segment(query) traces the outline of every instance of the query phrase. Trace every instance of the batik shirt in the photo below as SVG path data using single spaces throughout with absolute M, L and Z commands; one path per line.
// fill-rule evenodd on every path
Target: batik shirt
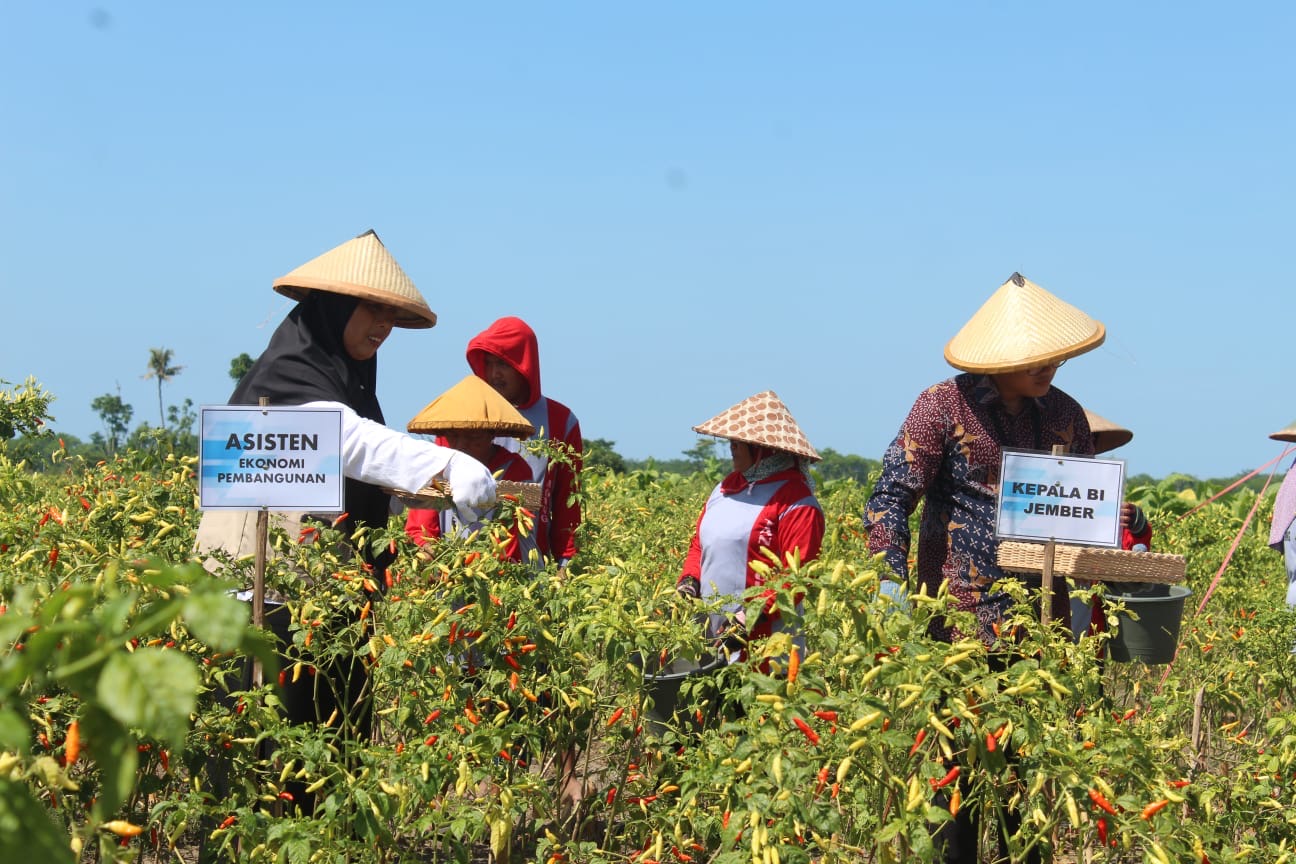
M 883 552 L 890 567 L 914 589 L 923 584 L 933 596 L 945 580 L 959 608 L 977 614 L 977 635 L 988 644 L 995 642 L 994 626 L 1012 605 L 1010 597 L 995 587 L 1004 574 L 998 566 L 995 515 L 1001 457 L 1003 448 L 1045 451 L 1062 444 L 1070 454 L 1093 455 L 1092 435 L 1082 408 L 1075 400 L 1054 386 L 1042 399 L 1026 399 L 1017 415 L 1007 413 L 991 376 L 966 373 L 932 386 L 918 397 L 897 436 L 884 455 L 882 471 L 865 513 L 870 553 Z M 916 581 L 909 578 L 910 517 L 921 499 L 924 503 L 918 545 Z M 1054 582 L 1053 618 L 1069 622 L 1069 602 L 1064 579 Z M 960 636 L 939 620 L 932 626 L 934 637 L 949 640 Z

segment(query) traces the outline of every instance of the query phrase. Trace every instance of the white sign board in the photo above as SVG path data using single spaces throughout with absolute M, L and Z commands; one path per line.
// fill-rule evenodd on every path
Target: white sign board
M 340 512 L 344 509 L 341 446 L 342 411 L 336 409 L 292 407 L 224 406 L 200 408 L 199 509 L 294 510 L 317 512 Z
M 996 531 L 997 537 L 1019 540 L 1049 540 L 1082 545 L 1118 547 L 1120 540 L 1120 515 L 1124 478 L 1124 461 L 1005 450 L 1002 455 Z

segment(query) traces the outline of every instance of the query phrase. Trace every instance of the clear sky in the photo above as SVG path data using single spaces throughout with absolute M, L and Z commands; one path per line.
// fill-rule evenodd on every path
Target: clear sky
M 0 273 L 4 315 L 0 378 L 16 384 L 33 374 L 54 396 L 55 428 L 86 438 L 101 426 L 89 402 L 118 388 L 139 421 L 158 419 L 156 384 L 144 379 L 150 347 L 171 347 L 184 371 L 163 389 L 165 403 L 224 404 L 231 358 L 260 352 L 291 303 L 270 290 L 273 278 L 373 227 L 441 318 L 434 330 L 396 332 L 379 353 L 379 397 L 394 428 L 466 374 L 465 343 L 499 315 L 521 315 L 539 334 L 545 391 L 574 408 L 586 437 L 612 439 L 623 456 L 673 458 L 697 440 L 689 428 L 756 391 L 775 389 L 816 446 L 879 459 L 920 390 L 952 374 L 942 347 L 1014 270 L 1107 324 L 1107 343 L 1062 368 L 1054 382 L 1089 408 L 1134 430 L 1134 442 L 1115 452 L 1133 473 L 1221 476 L 1256 468 L 1282 451 L 1267 435 L 1292 421 L 1293 203 L 1296 199 L 1296 4 L 1239 2 L 657 3 L 7 2 L 0 4 Z

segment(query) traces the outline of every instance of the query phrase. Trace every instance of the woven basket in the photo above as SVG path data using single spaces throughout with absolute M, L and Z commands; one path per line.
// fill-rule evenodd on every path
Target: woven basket
M 444 509 L 453 505 L 450 487 L 443 483 L 435 483 L 424 487 L 417 492 L 413 492 L 384 487 L 384 491 L 411 507 L 421 508 Z M 501 480 L 496 483 L 498 501 L 508 496 L 516 498 L 525 506 L 534 510 L 539 508 L 542 498 L 541 494 L 542 490 L 541 484 Z
M 1056 544 L 1053 569 L 1055 574 L 1094 581 L 1123 582 L 1173 583 L 1182 581 L 1185 574 L 1185 558 L 1179 555 Z M 997 563 L 1004 570 L 1014 572 L 1039 573 L 1043 570 L 1045 545 L 1023 542 L 1000 542 L 998 549 Z

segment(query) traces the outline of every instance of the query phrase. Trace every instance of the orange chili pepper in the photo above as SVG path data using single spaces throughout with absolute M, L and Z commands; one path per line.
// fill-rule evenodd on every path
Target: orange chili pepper
M 788 671 L 788 683 L 790 684 L 795 682 L 799 672 L 800 664 L 799 652 L 797 646 L 793 645 L 789 654 Z
M 1150 803 L 1144 807 L 1141 813 L 1141 817 L 1145 820 L 1150 820 L 1154 815 L 1167 806 L 1169 802 L 1165 797 L 1156 801 Z
M 80 742 L 79 721 L 74 719 L 69 725 L 65 742 L 65 767 L 70 768 L 77 760 L 81 747 Z

